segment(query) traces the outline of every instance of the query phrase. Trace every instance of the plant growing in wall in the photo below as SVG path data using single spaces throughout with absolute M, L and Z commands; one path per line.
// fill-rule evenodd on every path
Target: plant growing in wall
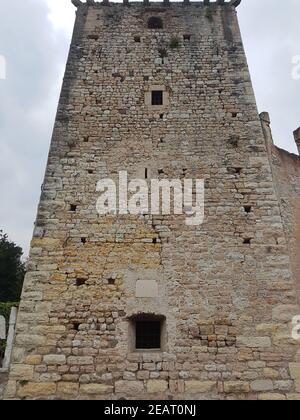
M 213 21 L 213 17 L 214 13 L 211 7 L 207 7 L 205 13 L 205 17 L 211 22 Z
M 169 47 L 172 49 L 176 49 L 178 48 L 180 43 L 178 38 L 177 37 L 173 37 L 170 42 Z
M 164 49 L 163 47 L 159 49 L 159 52 L 160 58 L 164 59 L 163 58 L 167 57 L 168 53 L 167 55 L 167 51 L 165 47 Z

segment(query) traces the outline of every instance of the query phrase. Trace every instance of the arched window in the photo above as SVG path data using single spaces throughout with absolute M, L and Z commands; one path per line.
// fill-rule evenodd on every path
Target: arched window
M 163 22 L 161 18 L 159 17 L 150 17 L 148 21 L 148 28 L 151 29 L 163 29 Z

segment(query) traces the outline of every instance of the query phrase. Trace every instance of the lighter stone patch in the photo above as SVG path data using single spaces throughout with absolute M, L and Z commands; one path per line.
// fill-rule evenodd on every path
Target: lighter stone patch
M 136 297 L 139 298 L 154 298 L 158 297 L 158 285 L 157 281 L 153 280 L 138 280 L 136 283 Z

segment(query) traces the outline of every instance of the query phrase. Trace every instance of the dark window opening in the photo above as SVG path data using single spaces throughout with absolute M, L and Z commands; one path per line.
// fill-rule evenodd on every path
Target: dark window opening
M 157 238 L 153 238 L 153 244 L 157 244 Z
M 228 173 L 233 174 L 241 175 L 240 174 L 242 173 L 242 169 L 244 168 L 238 167 L 228 167 L 227 169 Z
M 76 280 L 76 286 L 78 287 L 82 286 L 86 284 L 86 279 L 79 278 L 77 279 Z
M 81 239 L 81 243 L 84 244 L 86 244 L 87 240 L 85 237 L 82 237 Z
M 77 205 L 73 204 L 71 204 L 70 207 L 70 211 L 72 212 L 76 212 L 77 208 Z
M 76 331 L 80 331 L 79 330 L 81 324 L 77 322 L 73 324 L 72 329 Z
M 90 169 L 89 171 L 88 169 L 88 174 L 93 174 L 94 172 L 94 171 Z
M 136 349 L 161 349 L 161 321 L 136 321 Z
M 163 105 L 163 91 L 152 91 L 152 105 L 155 106 L 159 106 Z
M 250 206 L 244 206 L 244 211 L 247 213 L 251 213 L 252 209 L 252 207 Z
M 84 137 L 83 141 L 86 142 L 90 141 L 89 140 L 89 137 Z
M 246 244 L 250 245 L 251 243 L 251 238 L 245 238 L 243 242 L 245 244 Z
M 148 179 L 148 170 L 149 169 L 145 168 L 145 179 Z
M 160 114 L 160 119 L 163 120 L 164 116 L 164 114 Z
M 165 174 L 163 169 L 159 169 L 158 172 L 159 175 L 164 175 Z
M 115 285 L 115 279 L 111 278 L 108 279 L 108 284 L 111 285 Z
M 140 43 L 141 41 L 141 37 L 140 36 L 136 36 L 135 35 L 134 40 L 136 43 Z
M 131 320 L 132 330 L 134 338 L 133 346 L 135 350 L 162 350 L 164 343 L 163 338 L 165 318 L 164 316 L 159 316 L 152 314 L 140 314 L 132 317 Z
M 235 111 L 233 114 L 232 112 L 232 117 L 235 118 L 237 117 L 237 113 Z
M 150 17 L 148 21 L 148 28 L 151 29 L 163 29 L 163 22 L 161 18 L 159 17 Z
M 190 41 L 191 39 L 191 35 L 187 34 L 183 35 L 184 42 L 185 41 Z

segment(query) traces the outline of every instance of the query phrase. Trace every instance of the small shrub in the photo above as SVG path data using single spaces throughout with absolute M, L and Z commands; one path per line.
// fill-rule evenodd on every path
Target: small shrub
M 171 40 L 169 45 L 171 49 L 175 49 L 178 48 L 180 43 L 179 44 L 179 39 L 177 37 L 173 37 Z
M 19 385 L 22 387 L 26 386 L 27 384 L 28 386 L 29 381 L 25 380 L 21 380 L 20 382 L 19 380 Z
M 210 21 L 213 21 L 213 12 L 211 8 L 207 8 L 205 14 L 206 18 Z
M 159 54 L 162 59 L 166 57 L 167 57 L 167 50 L 164 48 L 160 48 L 159 50 Z

